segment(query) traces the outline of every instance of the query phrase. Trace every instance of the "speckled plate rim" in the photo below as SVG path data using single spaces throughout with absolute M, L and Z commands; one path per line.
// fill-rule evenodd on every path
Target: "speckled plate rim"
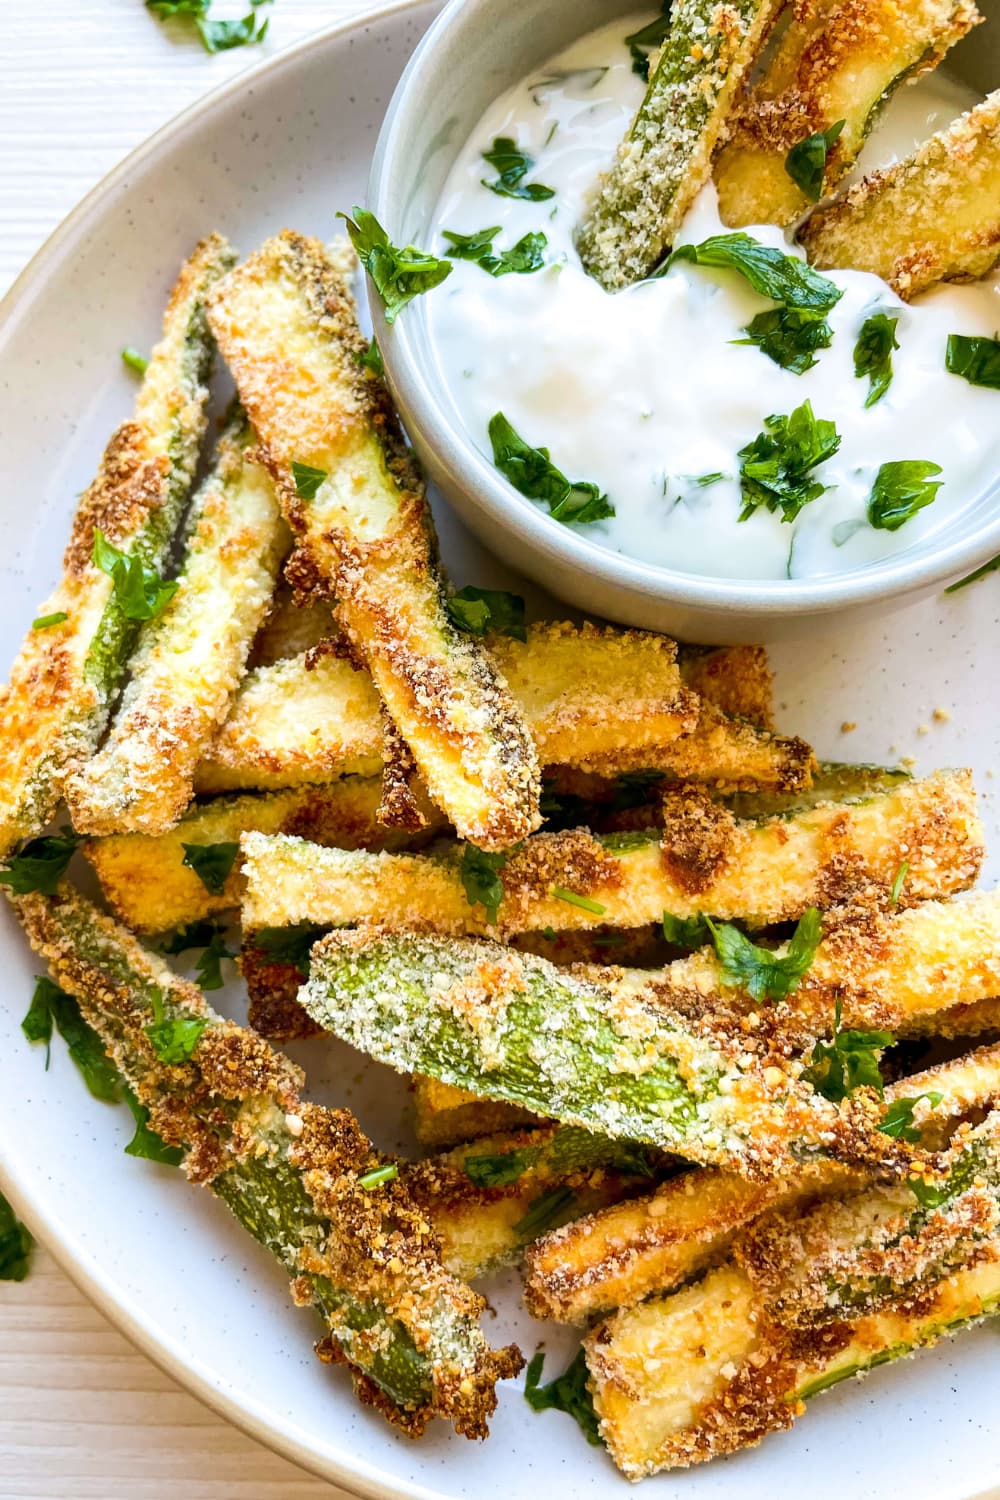
M 359 1455 L 321 1457 L 303 1429 L 246 1396 L 236 1397 L 210 1368 L 145 1318 L 140 1307 L 122 1294 L 115 1281 L 74 1237 L 53 1203 L 29 1181 L 19 1180 L 0 1158 L 0 1190 L 75 1285 L 126 1337 L 173 1379 L 246 1434 L 314 1474 L 368 1500 L 449 1500 L 447 1492 L 391 1477 Z M 247 68 L 193 102 L 133 150 L 88 193 L 44 242 L 0 301 L 0 340 L 14 328 L 61 258 L 101 218 L 107 206 L 122 191 L 133 173 L 256 82 L 293 66 L 319 43 L 334 43 L 352 33 L 421 7 L 427 0 L 389 0 L 375 8 L 361 7 L 354 16 L 311 32 L 271 58 Z

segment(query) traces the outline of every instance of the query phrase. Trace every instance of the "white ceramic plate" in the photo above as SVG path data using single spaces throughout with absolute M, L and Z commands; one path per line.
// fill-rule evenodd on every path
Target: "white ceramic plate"
M 0 1022 L 0 1185 L 85 1292 L 149 1354 L 213 1407 L 287 1456 L 363 1495 L 461 1498 L 534 1495 L 600 1500 L 625 1494 L 625 1482 L 561 1414 L 533 1415 L 513 1383 L 503 1391 L 490 1442 L 484 1448 L 437 1430 L 416 1446 L 355 1405 L 344 1375 L 320 1366 L 312 1356 L 313 1321 L 290 1305 L 284 1277 L 213 1201 L 173 1172 L 122 1155 L 131 1127 L 125 1112 L 92 1101 L 57 1041 L 49 1070 L 18 1029 L 38 966 L 4 909 L 0 937 L 5 993 Z M 4 435 L 0 497 L 0 662 L 14 657 L 25 622 L 54 581 L 74 499 L 92 474 L 106 436 L 130 408 L 130 378 L 120 369 L 119 348 L 153 342 L 164 296 L 180 260 L 200 234 L 216 226 L 246 250 L 285 223 L 329 237 L 337 210 L 361 200 L 380 116 L 404 61 L 438 7 L 425 1 L 388 6 L 378 17 L 310 39 L 211 96 L 152 139 L 86 200 L 22 276 L 0 311 L 0 430 Z M 824 1395 L 794 1430 L 737 1459 L 649 1483 L 653 1493 L 723 1500 L 738 1489 L 743 1500 L 808 1492 L 812 1500 L 902 1495 L 908 1500 L 965 1500 L 999 1491 L 994 1386 L 1000 1331 L 994 1323 L 922 1357 Z M 920 767 L 968 762 L 977 770 L 991 841 L 1000 849 L 992 776 L 997 724 L 995 655 L 1000 576 L 951 598 L 776 653 L 781 724 L 810 737 L 824 756 L 881 760 L 914 754 Z M 318 1098 L 350 1101 L 383 1145 L 405 1141 L 404 1092 L 395 1080 L 337 1044 L 309 1043 L 297 1048 Z M 526 1319 L 513 1277 L 490 1289 L 497 1339 L 515 1336 L 529 1353 L 543 1337 L 557 1364 L 572 1344 Z M 511 583 L 439 506 L 446 559 L 458 581 Z

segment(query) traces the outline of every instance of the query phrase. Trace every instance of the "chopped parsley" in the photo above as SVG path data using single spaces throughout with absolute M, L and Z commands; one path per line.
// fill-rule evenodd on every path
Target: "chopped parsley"
M 865 404 L 866 409 L 877 403 L 887 391 L 893 377 L 892 352 L 900 347 L 896 337 L 897 317 L 890 317 L 881 311 L 871 315 L 864 321 L 854 348 L 854 373 L 859 379 L 867 375 L 869 379 L 869 389 Z
M 149 1109 L 140 1103 L 137 1097 L 127 1085 L 123 1085 L 122 1090 L 125 1101 L 133 1116 L 136 1127 L 133 1137 L 124 1148 L 124 1154 L 166 1165 L 179 1166 L 185 1151 L 180 1147 L 167 1145 L 158 1133 L 148 1126 Z
M 705 918 L 721 968 L 723 985 L 743 987 L 755 1002 L 783 1000 L 794 994 L 812 963 L 821 938 L 821 917 L 817 908 L 809 908 L 800 919 L 783 955 L 755 944 L 734 926 Z
M 412 245 L 397 247 L 390 242 L 387 233 L 369 211 L 356 206 L 353 210 L 354 218 L 339 214 L 345 221 L 352 244 L 383 303 L 387 323 L 392 324 L 401 310 L 415 297 L 431 290 L 445 280 L 452 270 L 451 261 L 434 256 Z
M 971 384 L 993 389 L 1000 389 L 1000 339 L 953 334 L 948 337 L 945 364 L 948 371 L 964 378 Z
M 661 0 L 661 14 L 645 26 L 625 37 L 624 41 L 630 52 L 632 61 L 632 71 L 648 83 L 651 53 L 661 46 L 668 36 L 671 23 L 671 0 Z
M 38 892 L 47 896 L 54 894 L 82 838 L 67 826 L 55 834 L 37 837 L 25 843 L 0 874 L 0 884 L 7 885 L 15 896 Z
M 131 371 L 141 376 L 145 374 L 150 360 L 131 346 L 121 349 L 121 358 L 124 365 Z
M 212 0 L 146 0 L 147 7 L 162 20 L 177 17 L 188 20 L 194 27 L 206 50 L 212 54 L 263 41 L 268 31 L 269 19 L 260 20 L 256 11 L 271 0 L 250 0 L 251 10 L 241 19 L 211 19 L 209 15 Z
M 696 487 L 702 488 L 707 487 L 731 477 L 723 471 L 715 471 L 698 476 L 694 476 L 691 481 Z
M 987 575 L 1000 569 L 1000 553 L 991 559 L 969 574 L 947 587 L 944 592 L 950 594 L 958 591 Z
M 43 630 L 64 622 L 69 618 L 68 614 L 64 611 L 55 611 L 48 614 L 36 617 L 32 622 L 31 626 L 32 630 Z
M 896 872 L 890 892 L 889 902 L 892 907 L 897 907 L 909 870 L 909 861 L 903 861 Z
M 831 1102 L 840 1102 L 859 1086 L 873 1087 L 881 1096 L 884 1092 L 884 1083 L 879 1065 L 881 1052 L 896 1040 L 891 1032 L 880 1030 L 840 1029 L 841 1003 L 839 997 L 836 1003 L 833 1036 L 830 1042 L 816 1041 L 811 1056 L 811 1064 L 801 1075 L 820 1093 Z
M 203 920 L 178 929 L 162 946 L 162 951 L 167 954 L 178 954 L 197 947 L 205 949 L 196 964 L 197 981 L 203 992 L 221 988 L 223 984 L 221 965 L 222 960 L 235 958 L 235 954 L 226 948 L 222 930 L 218 923 Z
M 449 241 L 449 254 L 455 258 L 473 261 L 494 278 L 511 273 L 531 274 L 544 266 L 544 252 L 548 242 L 545 233 L 538 231 L 527 233 L 509 250 L 493 251 L 493 240 L 500 231 L 500 226 L 491 226 L 468 236 L 449 231 L 443 231 L 444 238 Z
M 911 1097 L 894 1099 L 878 1128 L 880 1132 L 897 1139 L 901 1139 L 913 1145 L 921 1141 L 921 1130 L 913 1124 L 913 1117 L 916 1104 L 927 1098 L 932 1109 L 939 1105 L 944 1095 L 938 1091 L 930 1091 Z
M 463 1163 L 463 1168 L 470 1181 L 476 1186 L 482 1188 L 493 1188 L 507 1186 L 518 1180 L 534 1165 L 540 1154 L 539 1147 L 525 1147 L 498 1154 L 485 1154 L 468 1156 Z
M 785 171 L 811 203 L 819 202 L 822 192 L 828 154 L 847 122 L 841 118 L 825 131 L 818 131 L 806 137 L 791 148 L 785 159 Z
M 328 476 L 327 471 L 293 460 L 291 464 L 291 472 L 297 494 L 299 498 L 309 501 L 313 500 Z
M 358 1178 L 358 1184 L 363 1190 L 368 1191 L 397 1179 L 399 1174 L 398 1164 L 389 1163 L 371 1170 Z
M 703 266 L 735 269 L 742 274 L 756 292 L 790 308 L 807 309 L 822 313 L 830 311 L 843 295 L 841 288 L 812 269 L 807 262 L 765 245 L 742 232 L 712 236 L 698 244 L 685 244 L 675 249 L 665 265 L 664 270 L 678 260 L 686 260 Z
M 534 165 L 534 159 L 518 149 L 514 140 L 509 137 L 496 137 L 490 150 L 482 153 L 484 159 L 498 174 L 496 181 L 481 180 L 483 185 L 500 196 L 535 201 L 547 200 L 554 196 L 554 190 L 537 182 L 527 184 L 523 180 Z
M 470 635 L 482 636 L 490 632 L 507 636 L 523 642 L 527 640 L 524 599 L 514 593 L 484 589 L 474 586 L 467 586 L 454 594 L 447 602 L 446 608 L 449 618 L 457 628 Z
M 117 1103 L 120 1099 L 120 1080 L 117 1070 L 108 1058 L 101 1038 L 82 1018 L 76 1001 L 47 978 L 38 978 L 27 1014 L 22 1022 L 22 1030 L 30 1042 L 46 1042 L 46 1067 L 48 1063 L 53 1024 L 66 1044 L 69 1055 L 78 1068 L 90 1093 L 102 1101 Z
M 265 954 L 272 963 L 294 966 L 305 980 L 309 978 L 311 950 L 317 940 L 327 930 L 322 927 L 309 924 L 298 924 L 280 928 L 262 928 L 253 934 L 248 945 Z
M 220 842 L 212 844 L 181 844 L 184 851 L 182 863 L 193 871 L 210 894 L 221 895 L 239 852 L 239 842 Z
M 488 923 L 495 924 L 504 893 L 503 884 L 498 875 L 507 861 L 507 852 L 486 853 L 470 843 L 466 843 L 463 848 L 459 872 L 468 903 L 472 905 L 480 904 L 484 907 Z
M 563 1412 L 575 1420 L 592 1446 L 603 1446 L 597 1417 L 588 1387 L 588 1372 L 583 1347 L 562 1374 L 544 1386 L 539 1384 L 544 1364 L 544 1352 L 538 1350 L 527 1367 L 524 1392 L 526 1400 L 535 1412 L 553 1409 Z
M 514 1234 L 522 1243 L 534 1240 L 561 1221 L 576 1202 L 576 1194 L 564 1184 L 541 1195 L 530 1203 L 525 1214 L 513 1227 Z
M 816 365 L 815 350 L 830 347 L 833 332 L 823 313 L 815 310 L 781 306 L 757 314 L 744 331 L 748 336 L 732 343 L 755 345 L 776 364 L 797 374 L 801 374 Z
M 162 996 L 158 990 L 152 989 L 150 996 L 154 1020 L 143 1029 L 158 1060 L 167 1065 L 179 1065 L 189 1061 L 208 1023 L 207 1017 L 179 1015 L 167 1017 Z
M 937 1182 L 927 1182 L 923 1178 L 913 1177 L 907 1179 L 907 1184 L 920 1205 L 927 1210 L 937 1209 L 968 1189 L 981 1173 L 981 1163 L 976 1153 L 970 1151 L 957 1160 L 943 1179 Z
M 124 553 L 108 541 L 101 530 L 95 527 L 92 559 L 96 567 L 112 580 L 116 602 L 126 619 L 137 621 L 151 620 L 161 614 L 178 590 L 178 581 L 165 581 L 156 570 L 144 564 L 138 555 Z
M 0 1193 L 0 1280 L 20 1282 L 24 1280 L 29 1270 L 33 1241 L 29 1231 L 16 1216 L 11 1205 L 4 1196 Z
M 793 522 L 805 505 L 821 496 L 828 487 L 811 476 L 811 471 L 838 452 L 841 440 L 833 422 L 815 416 L 808 400 L 788 415 L 774 415 L 765 419 L 765 430 L 738 452 L 741 462 L 740 479 L 743 506 L 738 519 L 745 522 L 762 505 L 774 514 L 780 512 L 782 522 Z
M 524 441 L 501 412 L 497 412 L 490 421 L 488 429 L 493 451 L 494 464 L 525 498 L 547 502 L 552 518 L 564 523 L 588 523 L 614 516 L 614 507 L 595 483 L 580 481 L 572 482 L 552 463 L 548 448 L 533 448 Z
M 385 377 L 385 369 L 382 354 L 374 335 L 367 347 L 358 357 L 359 364 L 364 368 L 369 370 L 381 379 Z
M 664 910 L 662 918 L 663 935 L 666 941 L 673 946 L 690 952 L 712 942 L 712 934 L 708 923 L 701 912 L 690 918 L 680 918 Z
M 168 955 L 177 955 L 194 948 L 204 947 L 210 944 L 213 938 L 220 930 L 217 923 L 208 920 L 195 922 L 178 928 L 161 944 L 161 952 Z
M 586 911 L 594 915 L 601 916 L 606 915 L 606 907 L 595 900 L 586 896 L 559 886 L 554 886 L 551 891 L 553 897 Z
M 943 482 L 932 478 L 942 472 L 940 465 L 928 460 L 901 460 L 887 462 L 880 467 L 867 502 L 868 521 L 873 528 L 895 532 L 920 510 L 932 503 Z

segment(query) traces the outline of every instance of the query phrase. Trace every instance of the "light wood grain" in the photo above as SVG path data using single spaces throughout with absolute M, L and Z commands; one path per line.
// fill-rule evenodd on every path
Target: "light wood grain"
M 4 1500 L 163 1500 L 178 1495 L 198 1500 L 339 1500 L 344 1492 L 310 1476 L 244 1436 L 182 1390 L 133 1347 L 85 1300 L 44 1251 L 37 1249 L 31 1273 L 23 1284 L 0 1283 L 0 1497 Z M 267 55 L 332 21 L 373 8 L 367 0 L 277 0 L 265 45 L 211 57 L 178 26 L 163 27 L 139 0 L 56 0 L 18 4 L 5 0 L 3 14 L 3 80 L 0 86 L 0 295 L 68 212 L 128 151 L 203 93 Z M 219 16 L 243 14 L 243 0 L 215 0 Z

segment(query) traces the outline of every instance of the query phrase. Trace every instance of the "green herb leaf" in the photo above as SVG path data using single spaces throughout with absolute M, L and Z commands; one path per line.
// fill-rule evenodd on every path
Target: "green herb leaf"
M 664 910 L 662 918 L 663 937 L 671 945 L 687 951 L 692 951 L 704 946 L 712 941 L 712 934 L 708 923 L 702 914 L 687 918 L 680 918 Z
M 997 556 L 985 563 L 968 575 L 948 586 L 944 592 L 950 594 L 958 591 L 987 575 L 1000 569 L 1000 553 Z
M 554 196 L 554 190 L 539 183 L 524 183 L 523 179 L 534 165 L 534 159 L 518 149 L 513 139 L 509 137 L 496 137 L 491 149 L 482 153 L 485 160 L 499 175 L 494 183 L 482 178 L 482 185 L 501 196 L 534 201 L 548 200 Z
M 320 488 L 328 476 L 327 471 L 294 461 L 291 464 L 291 471 L 296 491 L 299 498 L 310 501 L 315 498 Z
M 527 640 L 524 599 L 514 593 L 484 589 L 467 585 L 448 600 L 446 607 L 449 617 L 459 629 L 471 635 L 482 636 L 490 632 L 505 635 L 523 642 Z
M 516 1181 L 530 1169 L 538 1157 L 538 1148 L 526 1147 L 503 1153 L 468 1156 L 463 1163 L 463 1170 L 474 1185 L 481 1188 L 495 1188 L 509 1185 Z
M 44 1041 L 47 1047 L 46 1068 L 53 1023 L 66 1044 L 70 1056 L 79 1069 L 91 1094 L 100 1100 L 116 1103 L 120 1098 L 120 1080 L 117 1070 L 108 1058 L 102 1040 L 83 1019 L 76 1001 L 47 978 L 39 978 L 22 1029 L 31 1042 Z
M 581 481 L 571 482 L 551 461 L 548 449 L 531 447 L 519 435 L 500 411 L 490 421 L 488 430 L 493 450 L 494 464 L 522 495 L 530 499 L 545 501 L 553 518 L 564 523 L 586 523 L 608 518 L 615 514 L 614 508 L 595 483 Z
M 126 1103 L 134 1118 L 136 1129 L 131 1141 L 124 1148 L 125 1154 L 170 1166 L 179 1166 L 185 1153 L 181 1147 L 167 1145 L 159 1134 L 148 1126 L 149 1110 L 141 1104 L 134 1093 L 127 1085 L 123 1085 L 122 1091 Z
M 841 1101 L 856 1088 L 866 1086 L 874 1088 L 881 1096 L 884 1092 L 884 1084 L 879 1066 L 880 1053 L 896 1040 L 891 1032 L 879 1030 L 867 1031 L 852 1029 L 840 1030 L 841 1002 L 837 999 L 833 1035 L 831 1042 L 817 1041 L 813 1048 L 810 1067 L 803 1071 L 802 1077 L 811 1083 L 818 1092 L 833 1102 Z
M 1000 339 L 952 334 L 948 337 L 946 349 L 946 370 L 962 377 L 972 384 L 993 389 L 1000 389 Z
M 530 1203 L 525 1215 L 513 1226 L 513 1232 L 520 1241 L 527 1242 L 535 1239 L 564 1219 L 576 1200 L 576 1194 L 564 1184 L 541 1195 Z
M 826 130 L 813 133 L 794 145 L 785 157 L 785 170 L 810 202 L 817 203 L 821 197 L 828 153 L 840 135 L 846 123 L 842 118 Z
M 928 1210 L 937 1209 L 955 1198 L 968 1189 L 981 1171 L 981 1164 L 975 1152 L 969 1152 L 954 1163 L 943 1180 L 938 1182 L 927 1182 L 920 1178 L 908 1178 L 907 1184 L 922 1207 Z
M 743 275 L 756 292 L 790 308 L 807 309 L 827 313 L 843 295 L 842 289 L 815 271 L 804 261 L 763 244 L 742 232 L 713 236 L 698 244 L 686 244 L 675 249 L 663 269 L 667 269 L 678 260 L 686 260 L 702 266 L 731 268 Z
M 182 863 L 196 874 L 204 887 L 213 895 L 221 895 L 239 852 L 239 842 L 222 842 L 211 844 L 181 844 L 184 851 Z
M 895 532 L 919 511 L 932 503 L 943 482 L 931 479 L 943 471 L 938 464 L 924 460 L 889 461 L 880 467 L 867 502 L 868 519 L 872 528 Z
M 46 629 L 66 621 L 69 617 L 65 611 L 56 611 L 49 614 L 36 617 L 32 622 L 32 630 L 39 630 Z
M 909 869 L 909 862 L 903 861 L 896 872 L 890 892 L 889 903 L 892 907 L 897 906 Z
M 693 477 L 691 482 L 698 487 L 707 487 L 726 479 L 731 476 L 722 471 L 713 472 Z
M 155 1021 L 143 1028 L 159 1061 L 167 1065 L 180 1065 L 190 1060 L 208 1023 L 206 1017 L 178 1015 L 168 1017 L 165 1013 L 162 995 L 154 989 L 150 994 Z
M 629 48 L 632 60 L 632 71 L 648 83 L 651 53 L 662 45 L 669 33 L 671 22 L 671 0 L 661 0 L 661 14 L 645 26 L 624 38 L 625 45 Z
M 40 836 L 25 843 L 0 874 L 0 883 L 9 886 L 12 893 L 18 895 L 33 893 L 52 895 L 66 871 L 72 857 L 82 838 L 68 827 L 64 827 L 57 834 Z
M 544 266 L 544 252 L 547 245 L 547 235 L 538 231 L 525 234 L 511 249 L 493 253 L 492 241 L 500 231 L 500 226 L 493 226 L 467 236 L 449 231 L 442 231 L 448 241 L 450 254 L 455 258 L 473 261 L 495 278 L 510 273 L 531 274 Z
M 747 338 L 732 341 L 736 344 L 756 344 L 764 354 L 781 367 L 800 375 L 817 364 L 814 351 L 831 346 L 832 330 L 823 313 L 810 309 L 780 307 L 757 314 L 745 330 Z
M 222 988 L 223 982 L 221 965 L 223 960 L 234 959 L 237 955 L 227 948 L 221 931 L 216 931 L 198 961 L 196 967 L 196 979 L 201 989 L 206 992 Z
M 178 17 L 189 20 L 196 30 L 206 50 L 212 54 L 249 44 L 263 42 L 268 29 L 269 20 L 260 21 L 256 14 L 258 8 L 270 0 L 250 0 L 252 9 L 242 19 L 214 20 L 209 18 L 211 0 L 146 0 L 147 8 L 163 19 Z
M 415 297 L 432 289 L 445 280 L 452 270 L 451 262 L 434 256 L 411 245 L 402 248 L 392 245 L 386 232 L 370 212 L 355 206 L 353 219 L 341 213 L 338 217 L 344 218 L 353 245 L 384 305 L 386 321 L 391 325 L 402 309 Z
M 49 978 L 38 976 L 28 1011 L 22 1021 L 21 1026 L 24 1035 L 32 1043 L 44 1042 L 46 1046 L 45 1068 L 49 1068 L 53 1025 L 52 998 L 60 995 L 64 994 Z
M 898 318 L 879 312 L 869 316 L 862 325 L 854 350 L 854 373 L 857 378 L 869 377 L 869 390 L 865 405 L 866 409 L 878 402 L 889 388 L 893 375 L 892 352 L 900 347 L 895 334 Z
M 552 887 L 551 896 L 598 916 L 606 915 L 606 907 L 593 899 L 562 887 Z
M 943 1097 L 939 1091 L 929 1091 L 913 1097 L 895 1099 L 890 1105 L 883 1120 L 878 1127 L 879 1131 L 891 1137 L 903 1140 L 913 1144 L 919 1143 L 921 1139 L 921 1130 L 913 1125 L 913 1116 L 916 1105 L 924 1099 L 929 1101 L 932 1109 L 939 1105 Z
M 363 368 L 370 370 L 382 380 L 385 376 L 385 369 L 381 351 L 373 335 L 367 348 L 359 357 L 359 362 Z
M 821 938 L 821 917 L 817 908 L 809 908 L 800 919 L 783 956 L 756 945 L 737 928 L 729 924 L 715 924 L 709 917 L 704 919 L 709 929 L 722 970 L 722 982 L 726 985 L 743 987 L 755 1002 L 784 1000 L 794 993 L 811 965 Z
M 115 599 L 125 618 L 136 621 L 148 620 L 160 615 L 177 591 L 179 586 L 177 581 L 164 581 L 156 570 L 146 566 L 138 556 L 125 554 L 108 541 L 100 529 L 94 528 L 93 563 L 113 581 Z
M 129 369 L 140 376 L 144 375 L 148 367 L 149 360 L 132 347 L 126 347 L 121 350 L 122 363 Z
M 168 955 L 177 955 L 194 948 L 207 946 L 221 930 L 216 922 L 208 921 L 198 921 L 176 929 L 170 937 L 161 944 L 161 952 Z
M 544 1363 L 544 1354 L 539 1350 L 527 1366 L 524 1395 L 529 1405 L 537 1412 L 549 1409 L 555 1409 L 564 1412 L 575 1420 L 592 1446 L 603 1446 L 599 1431 L 598 1421 L 588 1386 L 588 1373 L 584 1351 L 582 1347 L 563 1374 L 544 1386 L 539 1385 Z
M 459 872 L 469 905 L 482 904 L 486 912 L 487 922 L 495 925 L 505 889 L 498 875 L 507 861 L 507 852 L 487 853 L 466 842 L 463 849 Z
M 317 940 L 327 929 L 310 924 L 298 924 L 282 928 L 262 928 L 253 934 L 248 945 L 264 953 L 273 963 L 294 966 L 305 980 L 309 977 L 311 950 Z
M 738 520 L 745 521 L 762 505 L 773 513 L 780 512 L 782 522 L 791 523 L 806 505 L 824 493 L 828 486 L 810 477 L 810 471 L 834 455 L 840 447 L 841 439 L 833 422 L 816 418 L 808 400 L 788 415 L 776 415 L 766 418 L 764 431 L 738 452 L 741 460 L 740 479 L 743 504 Z
M 358 1184 L 362 1189 L 368 1191 L 392 1181 L 398 1178 L 399 1172 L 398 1164 L 389 1163 L 372 1170 L 358 1178 Z
M 6 1198 L 0 1193 L 0 1280 L 20 1282 L 25 1279 L 29 1269 L 33 1242 L 31 1235 L 22 1222 L 18 1219 Z

